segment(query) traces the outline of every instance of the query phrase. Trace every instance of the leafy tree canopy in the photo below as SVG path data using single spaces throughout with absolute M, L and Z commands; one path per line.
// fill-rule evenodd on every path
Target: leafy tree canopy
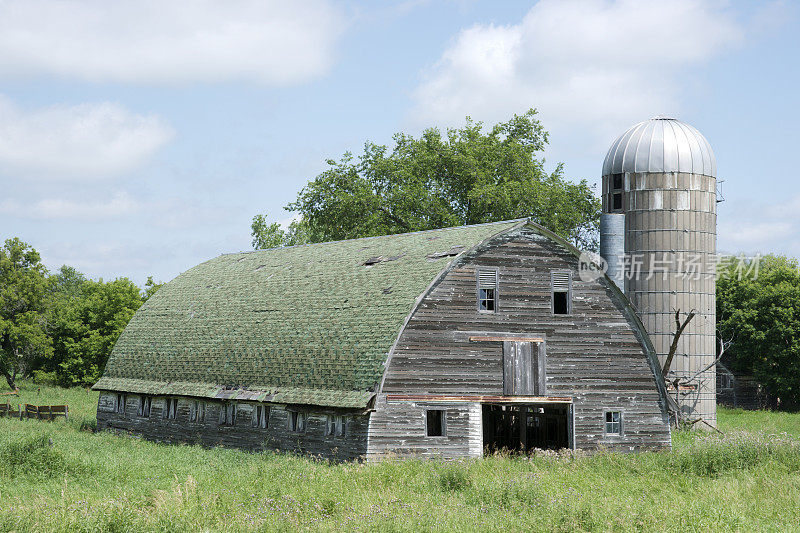
M 50 312 L 50 334 L 53 339 L 54 353 L 51 361 L 43 363 L 43 367 L 55 372 L 58 382 L 64 385 L 92 384 L 99 378 L 115 343 L 130 319 L 146 297 L 135 284 L 125 277 L 108 282 L 84 279 L 79 289 L 74 292 L 70 290 L 58 293 L 52 301 Z M 158 284 L 151 283 L 150 288 Z
M 722 262 L 718 270 L 719 276 L 717 283 L 717 324 L 720 336 L 725 339 L 732 339 L 731 346 L 726 350 L 724 363 L 736 372 L 752 375 L 767 388 L 770 394 L 781 398 L 782 406 L 800 408 L 800 267 L 796 259 L 772 255 L 762 257 L 746 260 L 730 258 Z
M 11 388 L 15 388 L 15 380 L 20 374 L 26 377 L 34 371 L 46 372 L 63 385 L 92 384 L 98 379 L 117 339 L 136 310 L 162 286 L 149 276 L 143 291 L 125 277 L 110 282 L 90 280 L 74 268 L 65 265 L 49 277 L 37 251 L 17 238 L 7 239 L 0 251 L 0 371 Z
M 259 214 L 254 217 L 251 225 L 252 245 L 255 250 L 273 248 L 283 246 L 291 246 L 311 242 L 308 233 L 308 225 L 302 220 L 295 220 L 290 223 L 288 230 L 283 230 L 278 222 L 269 223 L 267 216 Z
M 318 242 L 414 231 L 528 217 L 586 249 L 596 249 L 598 224 L 601 206 L 592 189 L 585 180 L 575 183 L 564 178 L 561 163 L 550 173 L 546 172 L 542 154 L 549 137 L 532 109 L 486 131 L 481 123 L 468 118 L 464 127 L 443 132 L 435 128 L 426 129 L 419 138 L 400 133 L 394 135 L 394 148 L 366 142 L 363 154 L 356 158 L 348 151 L 339 161 L 327 160 L 329 168 L 306 185 L 285 209 L 298 212 L 302 218 L 287 234 L 260 215 L 253 219 L 253 245 L 257 248 L 283 245 L 302 242 Z
M 39 254 L 31 247 L 17 238 L 6 239 L 4 246 L 0 250 L 0 371 L 12 389 L 16 388 L 15 381 L 18 373 L 29 374 L 36 358 L 48 358 L 52 353 L 52 343 L 45 330 L 44 299 L 47 283 L 46 277 L 47 271 L 41 262 Z
M 151 275 L 147 278 L 142 296 L 142 300 L 145 301 L 155 294 L 165 283 L 160 282 L 156 283 Z

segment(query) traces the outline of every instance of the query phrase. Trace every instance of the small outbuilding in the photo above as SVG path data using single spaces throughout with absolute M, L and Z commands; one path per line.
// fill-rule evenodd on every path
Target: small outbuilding
M 94 388 L 99 391 L 98 428 L 134 433 L 150 439 L 309 453 L 337 460 L 372 459 L 388 456 L 476 457 L 501 448 L 525 451 L 535 448 L 635 451 L 670 447 L 670 429 L 666 391 L 652 343 L 625 295 L 605 275 L 581 275 L 581 252 L 555 234 L 527 219 L 224 255 L 196 266 L 165 285 L 137 311 L 115 346 L 104 373 Z

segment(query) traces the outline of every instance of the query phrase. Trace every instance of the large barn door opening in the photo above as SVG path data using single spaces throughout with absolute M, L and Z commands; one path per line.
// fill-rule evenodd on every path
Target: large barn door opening
M 571 404 L 537 404 L 519 405 L 483 404 L 483 428 L 485 453 L 492 453 L 503 450 L 526 453 L 534 449 L 550 449 L 557 450 L 571 447 Z

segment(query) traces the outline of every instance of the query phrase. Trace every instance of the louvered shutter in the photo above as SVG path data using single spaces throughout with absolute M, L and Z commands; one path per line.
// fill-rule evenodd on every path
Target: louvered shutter
M 551 283 L 553 291 L 562 291 L 569 292 L 571 288 L 571 271 L 552 271 L 551 274 Z
M 496 289 L 497 285 L 497 271 L 491 270 L 478 270 L 478 283 L 480 289 Z

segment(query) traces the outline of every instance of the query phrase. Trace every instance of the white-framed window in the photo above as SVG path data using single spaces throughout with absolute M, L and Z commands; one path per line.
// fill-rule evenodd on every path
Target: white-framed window
M 253 427 L 264 428 L 268 428 L 269 407 L 264 405 L 255 405 L 253 412 L 252 423 Z
M 346 418 L 341 415 L 327 415 L 326 431 L 326 435 L 331 436 L 344 436 L 346 431 Z
M 623 433 L 623 417 L 621 411 L 613 411 L 609 410 L 604 413 L 605 421 L 605 425 L 604 429 L 605 435 L 614 436 L 621 436 Z
M 446 410 L 442 409 L 427 409 L 425 413 L 426 425 L 426 436 L 431 437 L 441 437 L 446 436 Z
M 149 417 L 151 411 L 152 397 L 145 395 L 141 395 L 140 397 L 138 414 L 142 417 Z
M 199 400 L 193 400 L 190 405 L 190 409 L 189 418 L 191 422 L 201 422 L 205 421 L 206 402 Z
M 498 271 L 495 269 L 479 269 L 476 271 L 477 281 L 477 307 L 480 312 L 496 312 L 498 301 Z
M 290 432 L 299 433 L 303 433 L 306 431 L 307 419 L 307 413 L 296 411 L 289 411 L 287 419 L 288 428 Z
M 125 414 L 126 398 L 126 394 L 122 393 L 116 393 L 116 412 L 120 414 Z
M 235 402 L 223 402 L 220 408 L 219 425 L 224 426 L 235 426 L 236 422 L 237 406 Z
M 559 270 L 555 271 L 551 271 L 551 307 L 553 315 L 568 315 L 572 313 L 572 272 L 568 270 Z
M 171 419 L 175 419 L 177 414 L 177 410 L 178 398 L 166 398 L 165 403 L 164 418 Z

